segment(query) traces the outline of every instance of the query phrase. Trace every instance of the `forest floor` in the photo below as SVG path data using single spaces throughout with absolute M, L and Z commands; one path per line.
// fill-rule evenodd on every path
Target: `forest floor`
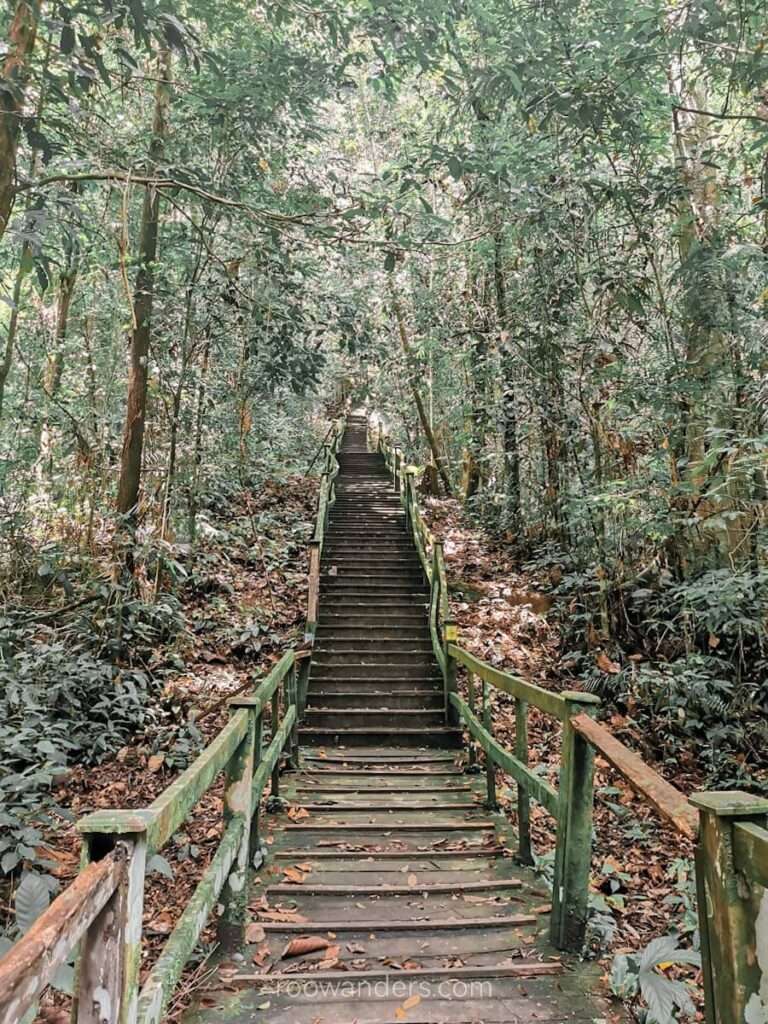
M 175 706 L 178 720 L 192 717 L 206 742 L 225 724 L 227 698 L 252 685 L 253 675 L 265 675 L 286 647 L 300 639 L 304 620 L 306 589 L 305 543 L 313 519 L 316 481 L 296 476 L 283 483 L 266 483 L 258 492 L 243 492 L 215 521 L 196 559 L 203 568 L 181 593 L 186 627 L 173 646 L 186 667 L 166 682 L 161 699 Z M 694 930 L 692 848 L 663 824 L 602 759 L 597 761 L 596 839 L 594 911 L 591 945 L 609 971 L 613 954 L 636 951 L 674 926 L 684 938 Z M 549 581 L 521 571 L 512 551 L 469 522 L 456 502 L 432 500 L 425 505 L 433 529 L 444 541 L 452 604 L 462 643 L 481 658 L 551 689 L 576 688 L 562 665 L 561 611 L 547 593 Z M 217 846 L 223 823 L 220 785 L 206 793 L 182 832 L 175 836 L 148 881 L 145 898 L 143 972 L 150 968 Z M 72 768 L 58 788 L 55 799 L 76 818 L 98 808 L 135 808 L 145 806 L 169 785 L 182 766 L 170 734 L 166 751 L 141 735 L 97 766 Z M 559 735 L 552 722 L 533 709 L 530 715 L 531 763 L 555 782 L 559 755 Z M 72 823 L 63 819 L 48 843 L 57 866 L 55 873 L 65 886 L 78 870 L 78 838 Z M 187 970 L 166 1019 L 178 1020 L 193 992 L 207 981 L 214 936 Z M 531 821 L 539 869 L 545 876 L 550 865 L 555 835 L 550 818 L 534 804 Z M 501 741 L 511 745 L 514 734 L 513 704 L 503 693 L 492 693 L 494 728 Z M 610 728 L 629 746 L 640 746 L 631 718 L 608 711 Z M 39 1021 L 62 1024 L 68 1019 L 66 999 L 58 996 L 41 1008 Z M 514 793 L 500 778 L 499 795 L 505 811 L 515 819 Z M 701 782 L 693 773 L 674 782 L 688 793 Z M 696 986 L 701 981 L 691 968 L 684 977 Z

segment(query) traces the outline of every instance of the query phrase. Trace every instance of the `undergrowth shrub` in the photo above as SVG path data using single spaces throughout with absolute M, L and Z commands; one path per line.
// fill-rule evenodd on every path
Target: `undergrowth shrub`
M 558 564 L 563 571 L 555 587 L 564 631 L 563 666 L 587 688 L 637 723 L 646 743 L 657 757 L 674 759 L 686 751 L 704 773 L 707 786 L 746 788 L 768 793 L 768 649 L 765 630 L 768 619 L 768 572 L 761 569 L 716 569 L 703 571 L 681 582 L 663 567 L 633 579 L 620 566 L 580 568 L 555 548 L 540 551 L 528 566 L 540 574 Z M 611 635 L 605 636 L 604 624 L 607 613 Z
M 150 605 L 137 600 L 121 601 L 115 592 L 104 595 L 104 607 L 66 628 L 57 630 L 11 617 L 0 619 L 0 874 L 8 884 L 22 872 L 41 874 L 40 893 L 57 885 L 49 875 L 43 836 L 53 813 L 66 816 L 67 812 L 55 803 L 51 789 L 73 763 L 94 764 L 126 744 L 135 733 L 167 728 L 168 715 L 158 699 L 165 673 L 157 664 L 151 672 L 145 667 L 162 643 L 172 640 L 184 623 L 176 599 L 165 595 L 161 603 Z M 18 925 L 9 918 L 7 930 L 13 935 Z

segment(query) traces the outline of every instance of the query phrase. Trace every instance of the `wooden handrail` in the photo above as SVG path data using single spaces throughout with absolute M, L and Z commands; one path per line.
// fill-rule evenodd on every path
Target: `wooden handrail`
M 553 716 L 561 721 L 565 720 L 567 712 L 567 700 L 560 694 L 543 688 L 496 668 L 471 654 L 456 644 L 449 644 L 448 654 L 471 672 L 495 687 Z M 596 704 L 599 699 L 593 698 Z
M 321 474 L 315 522 L 312 537 L 309 543 L 307 612 L 305 632 L 305 641 L 312 646 L 318 618 L 319 609 L 320 567 L 327 520 L 330 507 L 335 502 L 335 480 L 340 469 L 337 458 L 338 448 L 344 431 L 345 421 L 343 417 L 333 422 L 328 433 L 323 447 L 326 453 L 326 463 Z
M 629 782 L 633 789 L 650 802 L 662 816 L 684 835 L 694 840 L 698 832 L 698 814 L 683 794 L 613 735 L 605 726 L 584 714 L 571 717 L 572 727 L 593 745 L 618 772 Z
M 76 823 L 84 839 L 85 868 L 0 962 L 0 1024 L 19 1024 L 56 972 L 79 943 L 78 991 L 76 995 L 76 1019 L 83 1024 L 109 1019 L 141 1024 L 157 1024 L 215 903 L 224 907 L 218 923 L 220 934 L 242 931 L 247 896 L 246 877 L 250 856 L 260 848 L 258 829 L 252 827 L 262 793 L 271 775 L 271 802 L 278 806 L 280 761 L 286 751 L 292 763 L 297 763 L 298 686 L 296 661 L 300 658 L 291 650 L 282 657 L 252 695 L 230 700 L 231 720 L 193 762 L 148 808 L 133 810 L 99 810 Z M 145 869 L 148 853 L 161 849 L 222 771 L 226 774 L 224 794 L 224 833 L 217 849 L 142 990 L 138 993 Z M 261 749 L 262 716 L 271 703 L 272 737 L 266 752 Z
M 34 1004 L 59 967 L 66 962 L 75 946 L 109 901 L 124 878 L 126 865 L 124 851 L 118 848 L 100 860 L 89 864 L 51 904 L 0 961 L 0 1024 L 18 1024 Z

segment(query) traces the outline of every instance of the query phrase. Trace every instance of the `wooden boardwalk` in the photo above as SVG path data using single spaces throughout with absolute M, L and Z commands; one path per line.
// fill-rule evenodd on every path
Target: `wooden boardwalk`
M 249 900 L 249 937 L 255 940 L 231 957 L 186 1023 L 268 1021 L 277 1024 L 371 1024 L 388 1021 L 436 1022 L 591 1021 L 608 1017 L 609 1009 L 600 992 L 602 971 L 595 965 L 567 959 L 549 944 L 549 896 L 545 884 L 513 859 L 517 844 L 508 821 L 486 809 L 486 778 L 467 773 L 460 732 L 449 723 L 441 674 L 433 653 L 428 616 L 429 592 L 401 504 L 381 455 L 367 453 L 364 421 L 351 419 L 339 453 L 340 472 L 322 561 L 320 609 L 301 743 L 299 770 L 282 777 L 283 810 L 261 821 L 268 833 L 265 859 Z

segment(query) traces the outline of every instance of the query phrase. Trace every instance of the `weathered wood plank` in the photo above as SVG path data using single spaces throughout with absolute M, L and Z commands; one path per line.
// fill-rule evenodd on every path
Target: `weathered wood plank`
M 708 955 L 703 964 L 706 981 L 706 991 L 712 998 L 711 1017 L 720 1024 L 739 1024 L 765 1021 L 768 1008 L 765 1001 L 766 973 L 764 923 L 768 918 L 768 891 L 758 884 L 749 884 L 736 859 L 736 831 L 747 826 L 756 826 L 763 833 L 768 811 L 768 800 L 745 792 L 697 792 L 690 801 L 700 812 L 700 825 L 696 856 L 696 862 L 704 898 L 698 901 L 700 925 Z M 741 833 L 740 843 L 744 843 L 751 830 Z
M 573 728 L 593 745 L 605 758 L 630 784 L 638 793 L 652 804 L 663 818 L 671 823 L 677 830 L 693 840 L 698 832 L 698 815 L 685 796 L 618 739 L 604 726 L 582 712 L 572 719 Z
M 549 691 L 504 672 L 475 657 L 452 642 L 448 647 L 448 654 L 471 671 L 497 688 L 531 704 L 562 721 L 565 716 L 565 702 L 561 695 Z
M 526 962 L 522 962 L 502 966 L 496 965 L 489 967 L 439 967 L 411 968 L 406 972 L 409 979 L 441 978 L 462 979 L 478 979 L 492 977 L 515 977 L 526 978 L 563 974 L 563 963 L 553 962 L 546 963 L 538 961 Z M 296 982 L 317 980 L 317 972 L 301 972 L 295 971 L 285 974 L 278 971 L 270 974 L 237 974 L 229 979 L 231 984 L 258 984 L 277 983 L 282 977 Z M 403 972 L 384 969 L 354 971 L 355 982 L 403 980 Z M 322 982 L 349 981 L 351 972 L 330 970 L 322 972 Z
M 559 799 L 557 791 L 548 783 L 533 773 L 528 767 L 507 751 L 486 731 L 464 701 L 456 694 L 451 694 L 451 700 L 471 733 L 489 757 L 493 759 L 497 765 L 513 777 L 517 782 L 525 785 L 533 797 L 557 820 L 559 811 Z
M 518 835 L 518 850 L 517 857 L 519 862 L 526 865 L 534 864 L 532 848 L 530 820 L 530 795 L 524 782 L 517 783 Z M 515 755 L 518 761 L 526 767 L 528 766 L 528 702 L 515 697 Z
M 734 857 L 736 868 L 748 877 L 750 881 L 768 889 L 768 830 L 756 824 L 744 822 L 736 824 L 734 828 Z
M 367 895 L 373 896 L 386 895 L 420 895 L 424 893 L 443 893 L 460 894 L 466 892 L 480 892 L 521 888 L 522 882 L 517 878 L 507 878 L 476 881 L 423 882 L 415 886 L 407 883 L 401 884 L 386 884 L 382 883 L 359 885 L 328 884 L 312 879 L 304 880 L 299 891 L 295 884 L 281 883 L 267 885 L 267 892 L 274 894 L 311 895 L 346 895 L 350 896 Z
M 320 575 L 321 539 L 314 539 L 309 542 L 308 594 L 307 615 L 307 632 L 314 634 L 314 628 L 318 620 L 319 610 Z
M 554 867 L 553 896 L 550 934 L 553 944 L 561 949 L 579 951 L 583 944 L 588 914 L 588 901 L 592 843 L 594 748 L 576 731 L 571 723 L 579 708 L 600 703 L 591 695 L 574 692 L 563 692 L 568 714 L 563 724 L 559 797 L 558 827 Z
M 30 929 L 0 961 L 0 1024 L 17 1024 L 34 1004 L 58 968 L 66 962 L 75 946 L 112 897 L 125 875 L 125 851 L 114 851 L 99 861 L 89 864 L 40 916 Z

